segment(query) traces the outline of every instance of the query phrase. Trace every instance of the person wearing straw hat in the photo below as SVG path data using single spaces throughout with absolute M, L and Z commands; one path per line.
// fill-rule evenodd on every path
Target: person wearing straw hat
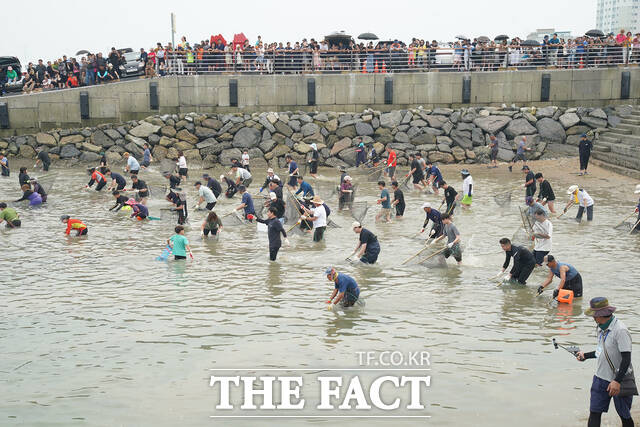
M 366 264 L 374 264 L 377 260 L 381 249 L 379 243 L 377 236 L 367 229 L 363 227 L 361 223 L 357 221 L 352 223 L 352 228 L 355 233 L 359 235 L 359 239 L 358 244 L 354 250 L 353 254 L 355 254 L 360 260 L 362 262 Z
M 560 282 L 557 289 L 553 293 L 553 298 L 557 297 L 560 290 L 563 289 L 573 291 L 575 297 L 581 297 L 583 293 L 582 277 L 575 267 L 569 264 L 558 262 L 553 255 L 546 255 L 543 259 L 549 269 L 548 275 L 544 282 L 538 287 L 538 294 L 542 293 L 547 286 L 552 283 L 554 276 L 560 278 Z
M 339 210 L 347 210 L 351 209 L 351 205 L 353 201 L 353 188 L 352 179 L 349 175 L 345 175 L 340 186 Z
M 301 217 L 302 223 L 311 221 L 313 225 L 313 229 L 314 233 L 313 238 L 314 243 L 322 241 L 327 224 L 327 213 L 325 207 L 323 206 L 324 202 L 317 194 L 311 201 L 314 206 L 311 210 L 302 205 L 301 206 L 305 213 Z
M 334 267 L 328 267 L 325 271 L 328 280 L 334 283 L 334 289 L 330 297 L 326 302 L 329 310 L 333 308 L 333 306 L 341 302 L 343 307 L 349 307 L 354 305 L 357 301 L 360 294 L 360 290 L 356 281 L 350 276 L 346 274 L 337 272 Z
M 617 412 L 621 419 L 623 427 L 630 427 L 634 425 L 631 413 L 631 409 L 633 396 L 638 394 L 631 361 L 632 339 L 627 326 L 615 316 L 616 307 L 610 305 L 606 297 L 595 297 L 590 300 L 590 307 L 584 312 L 586 316 L 593 317 L 597 327 L 597 346 L 595 351 L 587 352 L 578 352 L 576 356 L 577 360 L 582 362 L 588 359 L 596 359 L 596 371 L 593 377 L 590 392 L 590 413 L 588 423 L 589 427 L 600 426 L 602 413 L 607 412 L 612 398 Z
M 570 197 L 570 199 L 566 206 L 565 205 L 564 212 L 566 213 L 569 207 L 573 204 L 578 204 L 578 212 L 576 218 L 576 222 L 581 222 L 583 214 L 586 208 L 587 214 L 587 221 L 593 221 L 593 209 L 594 201 L 586 191 L 586 190 L 580 188 L 576 185 L 571 185 L 567 191 L 567 193 Z

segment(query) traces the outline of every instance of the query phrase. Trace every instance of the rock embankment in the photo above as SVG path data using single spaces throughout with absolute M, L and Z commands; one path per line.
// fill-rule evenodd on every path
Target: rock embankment
M 75 129 L 65 129 L 0 139 L 0 149 L 10 156 L 34 158 L 38 147 L 44 147 L 55 158 L 95 162 L 103 151 L 111 164 L 120 161 L 124 152 L 131 152 L 137 157 L 141 156 L 144 144 L 148 143 L 156 160 L 178 158 L 178 151 L 183 151 L 187 159 L 209 165 L 216 164 L 229 165 L 232 158 L 239 158 L 246 149 L 252 159 L 262 159 L 275 166 L 283 167 L 285 154 L 301 160 L 310 152 L 312 142 L 318 146 L 321 166 L 355 166 L 355 148 L 360 142 L 372 146 L 381 154 L 387 146 L 396 149 L 399 164 L 406 164 L 409 153 L 419 152 L 432 161 L 442 163 L 480 163 L 488 161 L 489 135 L 495 135 L 499 143 L 499 160 L 511 161 L 518 141 L 527 136 L 527 146 L 532 149 L 527 155 L 535 160 L 544 154 L 548 142 L 577 144 L 580 135 L 591 130 L 617 126 L 621 118 L 631 113 L 631 106 L 596 108 L 562 108 L 550 106 L 542 108 L 513 108 L 477 107 L 454 110 L 449 108 L 398 110 L 384 113 L 368 109 L 360 113 L 314 112 L 269 112 L 249 114 L 204 114 L 194 113 L 150 116 L 143 120 Z

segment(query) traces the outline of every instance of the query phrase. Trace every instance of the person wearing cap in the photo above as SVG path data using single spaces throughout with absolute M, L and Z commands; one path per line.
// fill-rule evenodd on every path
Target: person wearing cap
M 211 189 L 209 187 L 202 185 L 201 181 L 196 181 L 194 185 L 200 197 L 197 203 L 196 208 L 200 208 L 200 205 L 204 202 L 206 203 L 205 210 L 211 211 L 215 207 L 217 200 Z
M 248 187 L 252 181 L 252 177 L 251 173 L 247 170 L 243 168 L 238 166 L 237 164 L 233 164 L 231 167 L 232 172 L 235 177 L 235 183 L 237 186 L 242 185 Z
M 269 192 L 271 192 L 275 193 L 278 199 L 283 200 L 284 200 L 283 193 L 283 189 L 282 184 L 279 178 L 275 178 L 269 182 L 268 188 Z
M 529 166 L 525 165 L 522 167 L 522 171 L 525 176 L 525 182 L 522 187 L 525 188 L 525 196 L 532 197 L 535 195 L 536 189 L 536 185 L 535 174 L 530 170 Z
M 509 273 L 509 280 L 514 280 L 523 285 L 525 285 L 528 278 L 534 269 L 536 263 L 533 254 L 526 248 L 514 245 L 511 242 L 508 238 L 502 238 L 499 242 L 506 256 L 501 272 L 503 274 L 509 265 L 512 257 L 513 259 L 513 266 Z
M 555 195 L 551 186 L 548 180 L 544 179 L 543 174 L 539 172 L 535 174 L 534 178 L 535 178 L 539 185 L 539 190 L 538 195 L 536 201 L 540 203 L 544 206 L 548 206 L 549 212 L 556 214 L 554 207 Z
M 538 266 L 542 265 L 544 257 L 551 251 L 552 245 L 553 224 L 547 217 L 546 213 L 542 210 L 538 210 L 534 214 L 535 221 L 532 227 L 531 235 L 534 242 L 534 247 L 533 254 Z
M 434 222 L 429 233 L 428 239 L 432 238 L 434 239 L 440 237 L 443 233 L 443 224 L 441 214 L 438 210 L 434 209 L 429 202 L 424 202 L 422 208 L 427 216 L 419 233 L 423 233 L 430 221 Z
M 403 217 L 406 206 L 403 191 L 399 188 L 399 184 L 397 181 L 393 181 L 391 185 L 392 185 L 392 189 L 394 193 L 394 199 L 391 205 L 395 207 L 396 217 L 397 218 Z
M 40 164 L 42 164 L 43 171 L 49 171 L 49 168 L 51 164 L 51 159 L 47 151 L 44 147 L 39 147 L 37 150 L 37 156 L 36 161 L 34 165 L 34 168 L 38 166 Z
M 288 173 L 289 179 L 287 184 L 290 189 L 295 189 L 297 186 L 297 178 L 299 171 L 297 163 L 293 160 L 292 156 L 288 154 L 285 157 L 286 164 L 288 165 Z
M 579 175 L 586 175 L 591 152 L 593 148 L 593 142 L 587 138 L 587 134 L 583 133 L 579 142 L 578 149 L 579 147 L 580 169 Z
M 95 182 L 97 183 L 95 191 L 100 191 L 106 186 L 107 182 L 105 176 L 94 168 L 88 168 L 87 171 L 90 176 L 90 180 L 84 188 L 91 188 Z
M 445 182 L 441 180 L 440 185 L 444 190 L 444 199 L 441 203 L 446 203 L 446 208 L 445 213 L 452 215 L 455 208 L 456 202 L 458 198 L 458 194 L 456 190 Z
M 278 198 L 275 192 L 269 192 L 269 200 L 266 205 L 270 208 L 272 207 L 276 210 L 275 214 L 277 219 L 283 224 L 285 219 L 284 217 L 286 209 L 286 205 L 284 200 Z
M 347 210 L 351 209 L 353 201 L 353 190 L 352 179 L 349 175 L 345 175 L 340 186 L 339 210 L 343 210 L 343 209 Z
M 318 242 L 322 241 L 327 224 L 327 213 L 324 205 L 324 201 L 316 194 L 311 201 L 314 207 L 311 210 L 302 205 L 301 206 L 305 213 L 301 217 L 301 223 L 312 221 L 314 231 L 313 240 L 314 242 Z
M 227 186 L 225 193 L 226 198 L 231 198 L 235 195 L 237 191 L 237 187 L 233 180 L 230 179 L 224 175 L 220 175 L 220 179 L 221 183 L 225 183 Z
M 386 184 L 383 180 L 378 182 L 379 189 L 381 190 L 380 198 L 377 200 L 377 204 L 381 204 L 381 208 L 375 218 L 376 222 L 384 217 L 386 223 L 391 223 L 391 204 L 390 195 L 387 189 L 385 188 Z
M 289 246 L 289 243 L 286 232 L 281 221 L 277 217 L 278 214 L 276 206 L 270 206 L 267 212 L 267 219 L 256 218 L 256 221 L 267 225 L 267 231 L 269 243 L 269 257 L 271 261 L 276 261 L 278 252 L 282 245 L 280 234 L 284 238 L 285 243 Z
M 21 226 L 21 221 L 17 212 L 14 208 L 8 207 L 5 202 L 0 202 L 0 224 L 6 221 L 6 228 L 16 228 Z
M 115 204 L 108 210 L 111 211 L 115 210 L 116 212 L 120 210 L 125 206 L 128 199 L 126 196 L 122 195 L 121 194 L 118 190 L 114 190 L 112 193 L 115 199 Z
M 180 185 L 181 181 L 180 177 L 171 173 L 172 172 L 166 171 L 162 174 L 164 178 L 168 179 L 169 183 L 169 187 L 170 189 L 174 189 Z
M 9 177 L 10 175 L 10 170 L 8 158 L 3 154 L 5 153 L 0 153 L 0 162 L 1 176 Z
M 301 192 L 303 197 L 308 196 L 314 196 L 315 194 L 311 185 L 305 181 L 303 176 L 299 175 L 297 178 L 297 182 L 299 187 L 297 191 L 296 190 L 295 195 L 299 195 Z
M 405 179 L 412 175 L 412 182 L 415 189 L 419 190 L 423 190 L 425 188 L 420 184 L 424 182 L 424 172 L 420 163 L 414 154 L 409 154 L 408 158 L 410 162 L 410 171 L 405 175 Z
M 334 289 L 330 297 L 326 302 L 331 310 L 333 306 L 341 302 L 343 307 L 349 307 L 354 305 L 357 301 L 360 294 L 360 290 L 356 281 L 349 275 L 343 273 L 339 273 L 332 267 L 330 267 L 325 270 L 325 274 L 330 282 L 334 282 Z
M 377 260 L 381 249 L 376 235 L 375 235 L 369 230 L 363 227 L 361 223 L 357 221 L 352 223 L 352 228 L 355 233 L 359 235 L 359 241 L 352 255 L 356 255 L 360 260 L 362 262 L 366 264 L 374 264 Z
M 107 188 L 107 191 L 119 191 L 123 190 L 126 186 L 126 182 L 125 178 L 121 175 L 106 168 L 105 175 L 111 179 L 111 182 Z
M 577 360 L 582 362 L 588 359 L 596 359 L 596 371 L 593 377 L 590 392 L 590 411 L 588 426 L 600 426 L 602 413 L 608 411 L 611 400 L 613 398 L 615 408 L 622 422 L 622 427 L 632 427 L 634 424 L 631 413 L 631 409 L 633 396 L 638 394 L 631 361 L 632 339 L 627 326 L 613 314 L 617 308 L 610 305 L 607 298 L 600 297 L 590 299 L 590 307 L 585 311 L 585 315 L 592 317 L 597 325 L 597 346 L 595 351 L 587 352 L 578 352 L 576 356 Z
M 29 206 L 33 207 L 34 206 L 38 206 L 43 203 L 41 195 L 31 190 L 31 187 L 29 183 L 25 183 L 27 184 L 23 184 L 21 188 L 23 192 L 23 194 L 21 198 L 14 201 L 15 202 L 20 202 L 25 200 L 29 200 Z
M 462 249 L 460 245 L 461 239 L 461 235 L 457 228 L 453 223 L 453 217 L 449 214 L 446 213 L 441 215 L 442 223 L 444 224 L 443 233 L 432 241 L 431 245 L 443 239 L 446 235 L 447 239 L 447 246 L 443 253 L 444 257 L 446 259 L 453 255 L 459 266 L 462 261 Z
M 260 194 L 265 188 L 269 188 L 269 183 L 273 181 L 275 179 L 279 180 L 279 177 L 275 174 L 273 169 L 268 167 L 267 171 L 267 175 L 264 182 L 260 188 L 259 190 Z
M 217 199 L 222 192 L 222 188 L 219 182 L 214 178 L 205 173 L 201 176 L 204 181 L 204 185 L 206 185 L 213 193 Z
M 345 177 L 349 175 L 348 174 L 346 170 L 342 165 L 339 169 L 340 173 L 341 173 L 340 180 L 340 184 L 341 186 L 343 182 Z
M 519 142 L 517 147 L 516 154 L 512 160 L 511 162 L 514 164 L 521 160 L 524 163 L 526 163 L 526 159 L 525 154 L 526 151 L 530 151 L 533 149 L 526 147 L 527 138 L 526 136 L 522 136 Z M 514 165 L 509 165 L 508 168 L 511 173 L 512 170 L 512 166 Z
M 392 181 L 396 180 L 395 177 L 395 173 L 397 165 L 397 154 L 389 144 L 386 148 L 388 155 L 386 162 L 387 167 L 385 171 L 385 176 L 388 176 Z
M 433 191 L 436 196 L 440 193 L 438 189 L 442 184 L 444 182 L 442 174 L 440 170 L 437 165 L 435 165 L 432 161 L 428 161 L 426 164 L 427 167 L 425 172 L 428 179 L 427 185 L 431 185 Z
M 145 181 L 139 179 L 137 175 L 133 174 L 135 175 L 131 175 L 132 185 L 130 189 L 124 191 L 133 191 L 137 192 L 138 196 L 141 204 L 146 205 L 147 200 L 149 193 L 148 187 Z
M 466 209 L 470 207 L 472 203 L 473 187 L 473 179 L 470 173 L 467 169 L 462 169 L 461 173 L 463 180 L 462 191 L 462 195 L 461 197 L 459 193 L 456 197 L 456 201 L 462 197 L 461 202 L 462 207 Z
M 309 145 L 311 146 L 310 158 L 308 159 L 309 169 L 309 173 L 313 178 L 317 179 L 317 172 L 319 161 L 319 155 L 317 146 L 316 142 Z
M 80 236 L 87 235 L 88 231 L 87 227 L 81 220 L 77 219 L 71 219 L 69 215 L 61 215 L 60 220 L 67 225 L 65 232 L 66 235 L 70 235 L 71 230 L 76 230 L 76 236 Z
M 498 141 L 496 137 L 494 135 L 490 135 L 490 140 L 489 144 L 490 150 L 490 157 L 491 165 L 487 166 L 487 168 L 497 168 L 497 160 L 499 149 Z
M 238 191 L 241 196 L 241 204 L 234 210 L 243 210 L 244 216 L 245 219 L 251 221 L 255 218 L 256 213 L 255 212 L 253 200 L 250 194 L 246 191 L 246 187 L 243 185 L 238 185 Z
M 534 202 L 534 198 L 530 196 L 526 196 L 525 199 L 525 203 L 528 207 L 527 214 L 530 218 L 534 218 L 536 212 L 541 211 L 543 212 L 545 216 L 549 215 L 548 211 L 539 203 L 535 201 Z
M 136 175 L 138 174 L 140 169 L 140 165 L 133 155 L 127 152 L 123 153 L 123 158 L 127 161 L 127 165 L 125 167 L 125 172 L 129 172 L 131 174 Z
M 569 264 L 558 262 L 553 255 L 547 255 L 543 257 L 543 259 L 549 269 L 548 275 L 544 282 L 538 287 L 538 294 L 542 293 L 547 286 L 552 283 L 554 276 L 560 278 L 560 282 L 557 289 L 554 290 L 553 297 L 557 297 L 559 290 L 563 289 L 573 291 L 574 297 L 581 297 L 583 292 L 582 277 L 575 267 Z
M 594 200 L 590 196 L 584 189 L 580 189 L 577 185 L 571 185 L 567 191 L 567 194 L 571 197 L 564 209 L 564 213 L 566 213 L 569 207 L 574 204 L 578 204 L 578 212 L 576 218 L 576 222 L 581 222 L 583 214 L 586 208 L 587 214 L 587 221 L 592 221 L 593 217 L 593 210 Z
M 130 198 L 126 203 L 127 205 L 131 206 L 132 210 L 131 218 L 136 217 L 137 220 L 141 221 L 149 217 L 149 213 L 148 209 L 144 204 L 136 202 L 135 199 Z

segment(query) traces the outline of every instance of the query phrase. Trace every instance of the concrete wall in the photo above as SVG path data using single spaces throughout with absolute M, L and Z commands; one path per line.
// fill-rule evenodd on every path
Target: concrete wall
M 441 72 L 394 74 L 271 75 L 256 75 L 234 76 L 224 75 L 174 76 L 151 80 L 158 83 L 159 110 L 150 110 L 149 80 L 133 80 L 100 86 L 9 97 L 0 100 L 8 104 L 10 128 L 0 130 L 0 136 L 16 135 L 46 129 L 90 126 L 107 122 L 118 122 L 143 118 L 152 114 L 198 112 L 205 113 L 303 110 L 360 111 L 369 107 L 384 111 L 414 107 L 463 107 L 467 105 L 486 106 L 516 103 L 516 105 L 599 106 L 622 103 L 636 104 L 640 98 L 640 68 L 612 68 L 592 70 L 545 70 L 461 73 Z M 541 80 L 544 73 L 552 75 L 549 102 L 540 102 Z M 631 75 L 631 87 L 629 100 L 620 99 L 622 71 L 629 71 Z M 89 93 L 90 119 L 81 119 L 79 98 L 81 90 Z M 471 104 L 462 104 L 462 80 L 465 75 L 471 76 Z M 316 80 L 316 106 L 307 106 L 307 81 L 310 77 Z M 384 77 L 393 78 L 393 104 L 384 104 Z M 238 80 L 238 107 L 230 107 L 229 82 L 232 78 Z

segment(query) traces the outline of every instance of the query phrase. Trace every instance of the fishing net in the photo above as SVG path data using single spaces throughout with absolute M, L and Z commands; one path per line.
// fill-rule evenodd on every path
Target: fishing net
M 630 232 L 635 223 L 636 222 L 633 223 L 629 221 L 624 221 L 615 226 L 614 229 L 623 231 Z
M 366 176 L 366 181 L 369 182 L 377 182 L 383 179 L 383 169 L 377 169 L 379 170 L 370 171 Z
M 369 208 L 367 203 L 368 202 L 365 201 L 361 202 L 353 202 L 350 212 L 352 217 L 357 221 L 359 222 L 363 222 Z
M 520 227 L 513 235 L 511 239 L 512 244 L 519 246 L 522 246 L 526 248 L 533 249 L 533 242 L 531 239 L 530 235 L 527 230 L 522 227 Z
M 333 220 L 329 219 L 327 222 L 327 227 L 330 228 L 342 228 L 342 227 L 335 223 Z
M 224 227 L 231 226 L 235 226 L 242 225 L 246 222 L 245 221 L 238 213 L 234 212 L 231 213 L 226 215 L 221 218 L 221 221 Z
M 298 202 L 289 195 L 288 195 L 286 200 L 285 213 L 285 219 L 286 217 L 285 224 L 295 224 L 300 218 L 301 214 L 298 208 Z
M 499 193 L 495 195 L 494 196 L 494 200 L 497 205 L 501 207 L 505 207 L 511 203 L 512 195 L 512 191 L 507 191 L 509 192 Z

